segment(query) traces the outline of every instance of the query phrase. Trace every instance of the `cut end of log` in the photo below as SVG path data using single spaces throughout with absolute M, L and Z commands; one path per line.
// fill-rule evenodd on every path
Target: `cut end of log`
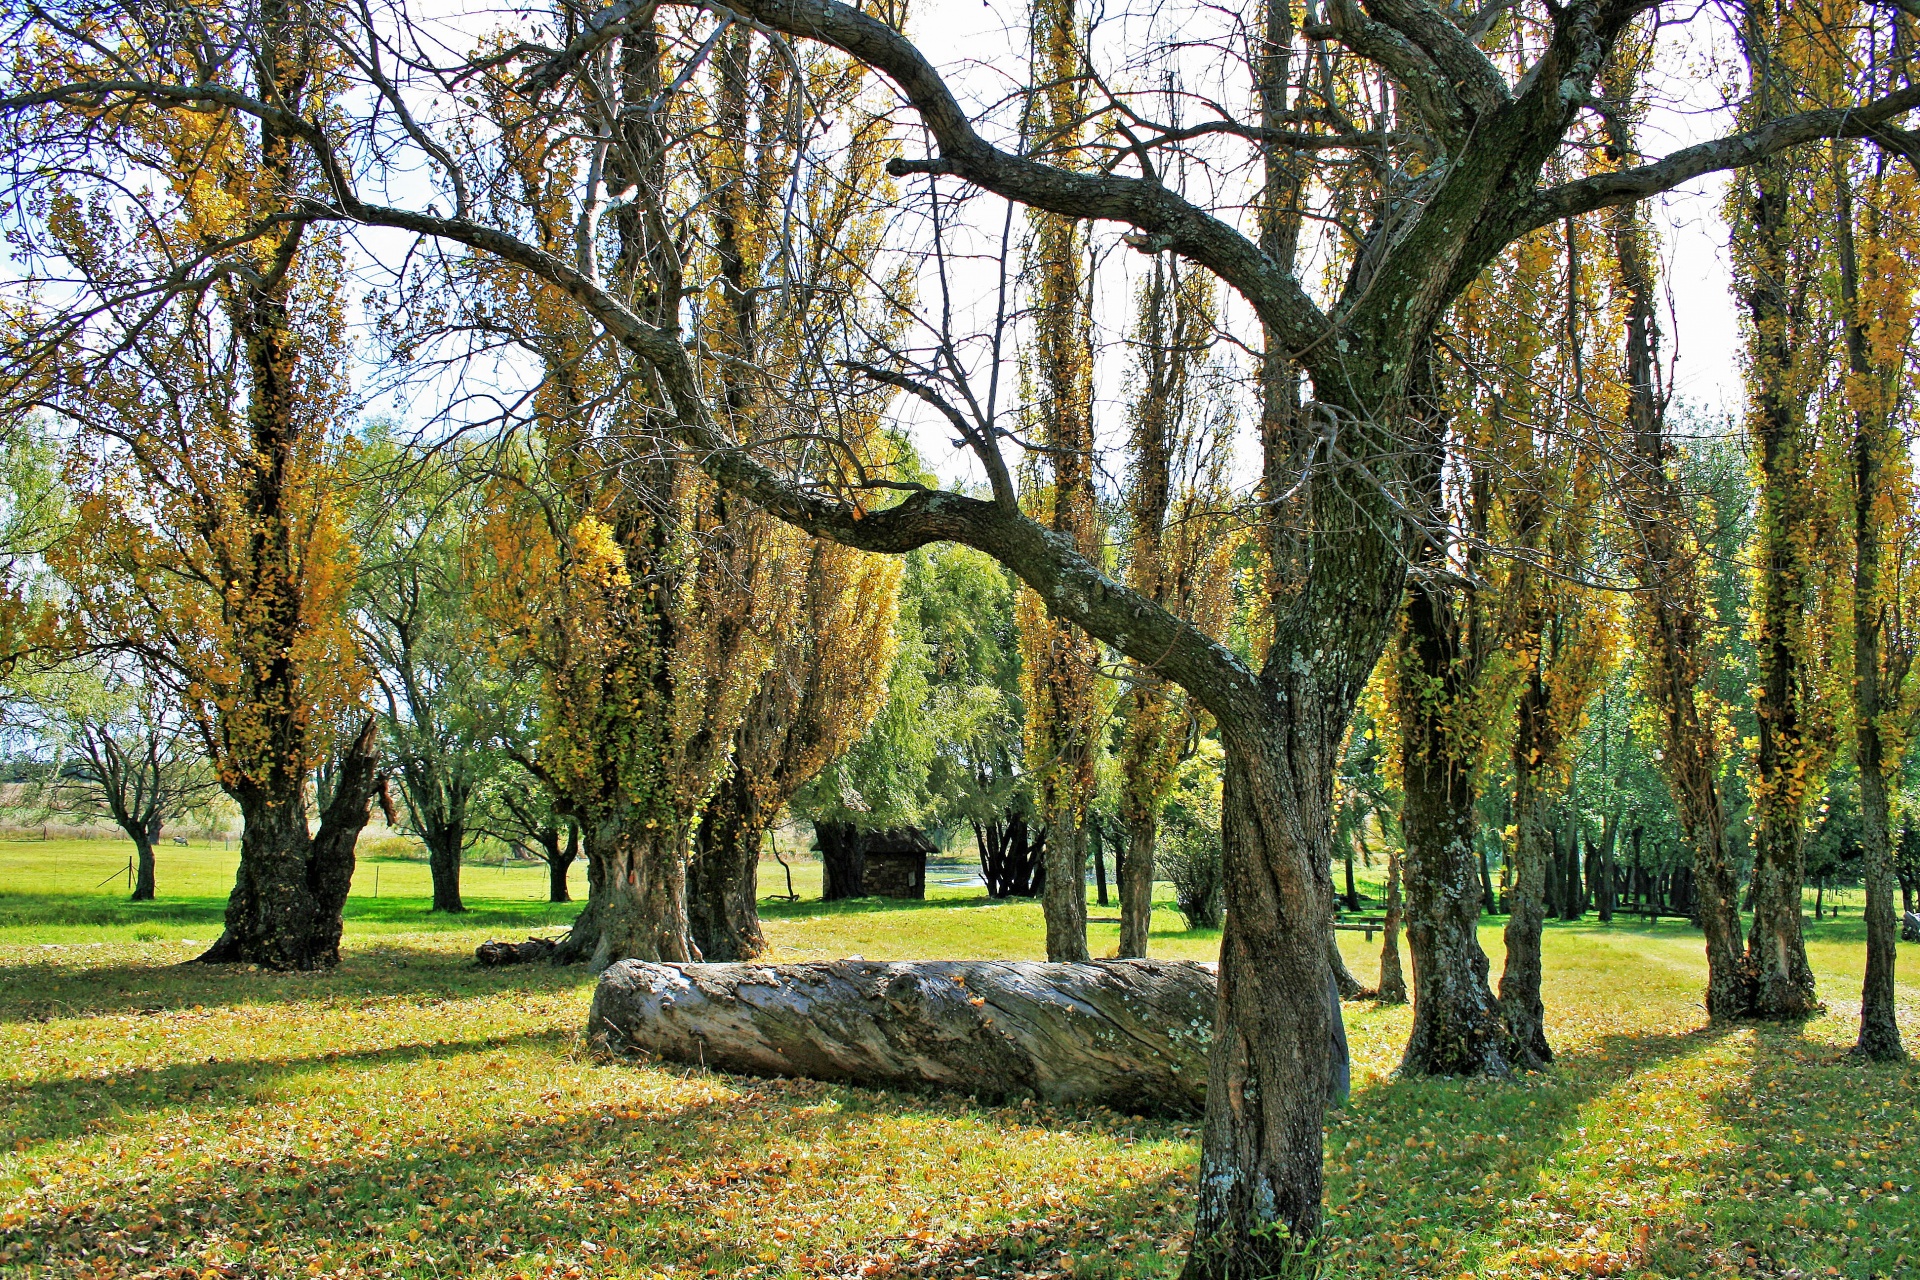
M 1068 963 L 951 961 L 896 963 L 845 960 L 794 964 L 663 964 L 624 960 L 602 974 L 590 1014 L 589 1037 L 610 1050 L 748 1075 L 797 1077 L 898 1089 L 938 1089 L 996 1102 L 1018 1097 L 1146 1114 L 1195 1115 L 1203 1108 L 1216 990 L 1215 966 L 1193 962 L 1121 960 Z

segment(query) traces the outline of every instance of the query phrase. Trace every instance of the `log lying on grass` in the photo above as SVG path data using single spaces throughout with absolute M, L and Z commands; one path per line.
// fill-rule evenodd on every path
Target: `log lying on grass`
M 1052 1103 L 1106 1106 L 1126 1112 L 1190 1115 L 1202 1110 L 1217 987 L 1212 964 L 1137 960 L 1073 963 L 947 961 L 891 964 L 850 960 L 776 965 L 747 963 L 680 965 L 624 961 L 604 972 L 593 1000 L 588 1033 L 607 1048 L 743 1074 L 802 1077 L 893 1088 L 939 1088 L 993 1101 L 1030 1095 Z

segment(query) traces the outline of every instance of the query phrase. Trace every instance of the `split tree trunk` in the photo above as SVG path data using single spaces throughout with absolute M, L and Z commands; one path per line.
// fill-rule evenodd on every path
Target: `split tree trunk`
M 607 969 L 594 996 L 588 1034 L 617 1050 L 742 1074 L 801 1077 L 893 1088 L 938 1088 L 994 1101 L 1029 1095 L 1052 1103 L 1176 1115 L 1196 1115 L 1204 1105 L 1216 983 L 1211 968 L 1194 962 L 1131 961 L 1071 963 L 944 961 L 909 963 L 841 961 L 780 965 L 730 964 L 687 966 L 626 961 Z
M 343 910 L 354 868 L 354 845 L 369 816 L 377 768 L 376 723 L 369 717 L 339 766 L 333 793 L 316 834 L 309 835 L 304 804 L 297 787 L 291 796 L 237 795 L 243 817 L 241 858 L 221 937 L 198 960 L 205 963 L 251 963 L 282 970 L 313 970 L 338 964 Z

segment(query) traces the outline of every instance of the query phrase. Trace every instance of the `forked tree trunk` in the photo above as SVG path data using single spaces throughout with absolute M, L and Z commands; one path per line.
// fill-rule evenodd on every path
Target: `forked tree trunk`
M 1119 890 L 1121 921 L 1118 953 L 1122 958 L 1147 956 L 1149 942 L 1157 826 L 1155 818 L 1149 815 L 1126 823 L 1126 851 L 1119 867 Z
M 690 939 L 686 895 L 686 832 L 661 826 L 628 831 L 613 819 L 583 821 L 584 846 L 589 865 L 589 896 L 587 904 L 553 954 L 557 963 L 585 962 L 596 972 L 622 959 L 687 963 L 702 958 Z
M 338 964 L 343 910 L 354 868 L 354 845 L 369 816 L 377 766 L 376 725 L 370 718 L 339 765 L 332 798 L 324 811 L 318 833 L 309 836 L 305 809 L 296 785 L 291 796 L 237 795 L 243 818 L 241 858 L 221 937 L 198 960 L 207 963 L 251 963 L 282 970 L 313 970 Z
M 1254 745 L 1227 734 L 1222 819 L 1226 907 L 1192 1248 L 1186 1275 L 1213 1278 L 1283 1274 L 1296 1268 L 1319 1231 L 1322 1211 L 1322 1144 L 1337 1003 L 1332 1000 L 1327 955 L 1329 922 L 1321 912 L 1289 909 L 1290 905 L 1322 902 L 1314 859 L 1327 857 L 1332 756 L 1298 759 L 1292 771 L 1277 757 L 1288 735 L 1272 724 Z
M 1404 874 L 1408 941 L 1412 957 L 1414 1020 L 1401 1069 L 1411 1075 L 1482 1075 L 1502 1077 L 1510 1073 L 1505 1024 L 1489 984 L 1490 965 L 1476 934 L 1482 894 L 1474 836 L 1477 823 L 1472 761 L 1456 758 L 1456 736 L 1443 721 L 1445 713 L 1420 690 L 1408 689 L 1402 693 Z M 1450 701 L 1466 675 L 1460 623 L 1445 595 L 1452 588 L 1414 585 L 1409 589 L 1401 660 L 1408 665 L 1404 683 L 1444 688 L 1443 701 Z
M 1058 962 L 1081 962 L 1090 959 L 1086 939 L 1087 913 L 1085 882 L 1086 858 L 1086 830 L 1072 806 L 1062 803 L 1050 816 L 1045 861 L 1046 872 L 1042 898 L 1048 960 Z
M 1546 861 L 1550 855 L 1549 804 L 1532 764 L 1533 746 L 1528 728 L 1530 715 L 1545 714 L 1544 691 L 1536 672 L 1521 695 L 1520 724 L 1513 755 L 1515 835 L 1508 921 L 1505 927 L 1506 952 L 1499 992 L 1500 1005 L 1511 1037 L 1515 1064 L 1536 1070 L 1553 1061 L 1553 1053 L 1544 1029 L 1542 939 L 1545 914 Z

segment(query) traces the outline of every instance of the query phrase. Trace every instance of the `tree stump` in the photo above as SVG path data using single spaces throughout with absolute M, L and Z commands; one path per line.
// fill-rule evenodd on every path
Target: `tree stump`
M 741 1074 L 800 1077 L 889 1088 L 941 1089 L 993 1101 L 1030 1096 L 1052 1103 L 1107 1106 L 1123 1112 L 1194 1116 L 1203 1108 L 1216 990 L 1215 966 L 1196 962 L 1129 960 L 1070 963 L 955 961 L 888 963 L 847 960 L 788 964 L 671 964 L 624 961 L 604 972 L 593 1001 L 588 1034 L 611 1049 Z

